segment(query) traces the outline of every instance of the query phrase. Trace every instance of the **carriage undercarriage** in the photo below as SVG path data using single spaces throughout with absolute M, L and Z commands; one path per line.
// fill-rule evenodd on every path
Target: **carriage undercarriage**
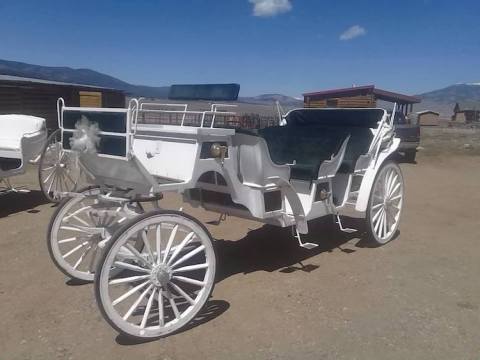
M 51 255 L 56 265 L 68 276 L 84 280 L 94 280 L 97 301 L 104 318 L 119 332 L 136 338 L 151 338 L 168 335 L 184 327 L 199 313 L 213 290 L 216 266 L 214 242 L 207 229 L 197 220 L 181 211 L 165 210 L 158 205 L 162 194 L 170 191 L 182 194 L 186 203 L 223 214 L 247 218 L 278 226 L 292 228 L 292 234 L 301 247 L 311 249 L 319 245 L 302 241 L 302 235 L 308 234 L 308 221 L 325 216 L 333 216 L 341 231 L 355 232 L 342 224 L 342 217 L 365 218 L 367 233 L 378 245 L 390 241 L 397 231 L 403 202 L 403 181 L 400 169 L 391 159 L 400 141 L 394 137 L 391 121 L 386 111 L 379 109 L 294 110 L 285 115 L 286 125 L 254 131 L 217 126 L 221 119 L 233 115 L 216 104 L 207 112 L 191 112 L 185 108 L 179 111 L 131 100 L 128 109 L 93 109 L 65 107 L 61 100 L 59 110 L 63 146 L 66 151 L 76 151 L 81 168 L 95 186 L 69 195 L 56 212 L 49 227 L 48 242 Z M 95 151 L 72 150 L 81 117 L 98 127 L 98 140 Z M 146 115 L 159 113 L 180 115 L 181 123 L 177 125 L 143 124 L 139 122 Z M 196 126 L 187 126 L 189 117 L 197 117 L 201 122 Z M 156 209 L 145 212 L 143 204 L 150 201 Z

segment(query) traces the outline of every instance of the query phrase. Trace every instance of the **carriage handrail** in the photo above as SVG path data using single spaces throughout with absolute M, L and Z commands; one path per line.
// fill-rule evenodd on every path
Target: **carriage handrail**
M 213 110 L 215 111 L 194 111 L 190 110 L 186 111 L 176 110 L 171 110 L 149 109 L 144 109 L 140 111 L 143 113 L 154 113 L 177 114 L 183 114 L 182 122 L 181 122 L 180 126 L 184 126 L 185 115 L 201 115 L 201 122 L 199 127 L 204 127 L 205 117 L 208 115 L 213 115 L 212 120 L 210 127 L 213 128 L 215 121 L 215 117 L 217 114 L 234 116 L 238 114 L 235 112 L 219 111 Z
M 188 104 L 174 103 L 170 103 L 148 102 L 139 101 L 140 104 L 139 109 L 139 113 L 152 113 L 175 114 L 183 114 L 180 126 L 185 126 L 185 122 L 187 115 L 201 115 L 200 126 L 198 127 L 204 127 L 205 120 L 207 115 L 212 115 L 212 120 L 210 126 L 212 128 L 214 127 L 217 114 L 225 115 L 230 116 L 234 116 L 238 114 L 236 112 L 228 111 L 218 111 L 222 108 L 228 108 L 237 107 L 239 106 L 234 104 L 214 103 L 210 105 L 210 111 L 188 110 Z M 161 109 L 161 107 L 181 108 L 181 110 Z M 151 107 L 157 107 L 156 109 Z
M 58 124 L 58 128 L 62 128 L 63 126 L 63 113 L 62 109 L 65 107 L 65 103 L 63 98 L 61 96 L 57 101 L 57 116 L 58 114 L 57 120 Z
M 211 111 L 217 112 L 218 107 L 238 107 L 238 105 L 228 104 L 221 104 L 215 103 L 211 105 Z M 215 118 L 216 114 L 213 114 L 211 125 L 210 127 L 213 128 L 214 122 L 215 122 Z M 222 111 L 221 113 L 226 113 Z
M 140 105 L 140 111 L 146 110 L 148 109 L 144 109 L 143 105 L 150 106 L 155 106 L 159 107 L 163 106 L 168 107 L 178 107 L 183 108 L 183 110 L 184 112 L 188 111 L 188 104 L 165 103 L 145 102 L 142 102 Z M 183 126 L 185 120 L 186 114 L 185 112 L 183 115 L 181 125 Z M 152 110 L 154 109 L 149 109 Z

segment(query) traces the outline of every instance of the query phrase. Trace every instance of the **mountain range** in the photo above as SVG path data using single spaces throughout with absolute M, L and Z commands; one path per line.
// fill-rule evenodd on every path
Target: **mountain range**
M 0 59 L 0 74 L 54 81 L 69 83 L 89 85 L 117 89 L 125 91 L 128 95 L 136 97 L 146 97 L 163 99 L 168 97 L 170 86 L 165 86 L 156 87 L 131 84 L 114 77 L 89 69 L 75 69 L 68 67 L 53 67 L 36 65 L 13 61 L 3 60 Z M 273 103 L 278 100 L 287 106 L 301 106 L 302 101 L 295 98 L 279 94 L 265 94 L 260 96 L 239 98 L 239 101 L 247 103 L 264 105 Z
M 119 89 L 124 91 L 131 96 L 138 96 L 157 98 L 168 98 L 169 86 L 162 86 L 158 87 L 138 85 L 131 84 L 114 77 L 89 69 L 75 69 L 68 67 L 53 67 L 36 65 L 13 61 L 3 60 L 0 59 L 0 74 L 71 83 L 90 85 L 102 87 Z M 451 115 L 453 107 L 457 102 L 471 106 L 480 108 L 480 83 L 454 84 L 445 88 L 432 91 L 417 95 L 422 99 L 422 103 L 415 106 L 415 111 L 428 109 L 437 111 L 444 115 Z M 284 106 L 289 107 L 295 107 L 302 106 L 303 101 L 300 99 L 280 94 L 263 94 L 258 96 L 248 97 L 240 97 L 239 101 L 245 103 L 263 105 L 270 105 L 278 101 Z

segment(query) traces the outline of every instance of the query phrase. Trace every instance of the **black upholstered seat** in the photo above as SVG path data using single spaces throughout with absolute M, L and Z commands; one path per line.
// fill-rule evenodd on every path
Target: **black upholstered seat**
M 343 163 L 340 169 L 341 172 L 352 172 L 359 156 L 367 152 L 372 139 L 372 135 L 369 128 L 356 127 L 344 127 L 324 126 L 320 124 L 310 124 L 307 126 L 282 126 L 265 128 L 258 131 L 258 135 L 264 138 L 267 144 L 272 161 L 278 164 L 296 164 L 291 166 L 291 178 L 309 181 L 317 178 L 320 166 L 325 160 L 329 160 L 333 155 L 337 154 L 344 140 L 350 135 L 350 139 L 348 143 Z

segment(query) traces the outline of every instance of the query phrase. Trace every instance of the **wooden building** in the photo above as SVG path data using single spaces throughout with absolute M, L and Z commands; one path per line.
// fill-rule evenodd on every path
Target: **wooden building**
M 328 90 L 324 91 L 307 93 L 303 94 L 305 107 L 322 108 L 363 108 L 376 107 L 378 100 L 395 103 L 397 103 L 399 107 L 398 111 L 402 111 L 406 115 L 413 111 L 413 104 L 422 102 L 419 98 L 402 94 L 392 92 L 376 88 L 373 84 L 367 86 L 360 86 L 348 88 Z
M 437 112 L 430 110 L 424 110 L 426 111 L 421 111 L 416 113 L 417 117 L 417 123 L 421 126 L 438 126 L 439 124 L 439 118 L 440 114 Z
M 456 123 L 473 123 L 480 122 L 480 102 L 469 101 L 471 102 L 456 103 L 453 111 L 454 115 L 452 117 L 452 121 Z
M 77 84 L 59 82 L 6 75 L 0 75 L 0 114 L 22 114 L 42 117 L 47 120 L 47 127 L 51 131 L 57 128 L 57 99 L 60 97 L 64 98 L 66 106 L 105 107 L 125 107 L 125 94 L 120 90 Z

